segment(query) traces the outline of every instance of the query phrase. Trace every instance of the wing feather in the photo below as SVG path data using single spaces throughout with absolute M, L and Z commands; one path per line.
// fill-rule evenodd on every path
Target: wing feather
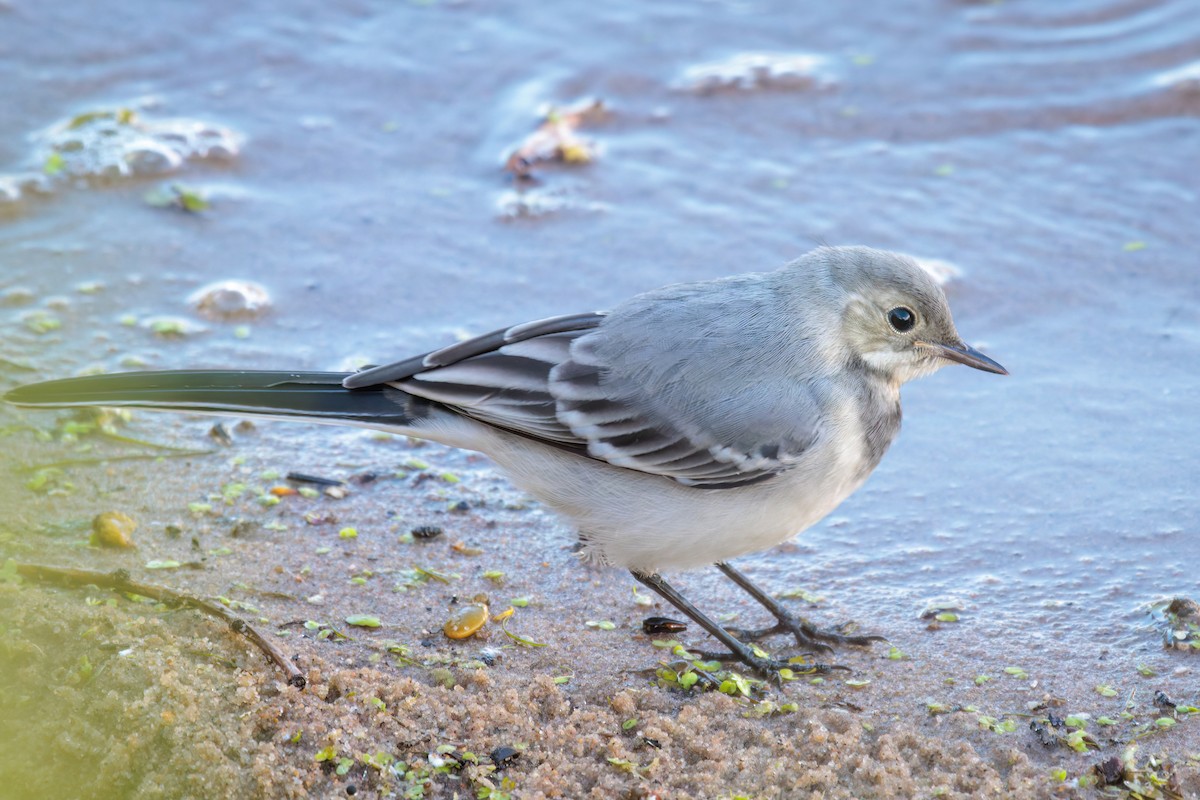
M 737 487 L 765 480 L 791 467 L 812 440 L 761 443 L 747 450 L 719 440 L 719 436 L 682 409 L 661 409 L 633 375 L 623 374 L 606 363 L 589 337 L 604 335 L 602 312 L 547 318 L 497 331 L 392 364 L 370 368 L 345 379 L 350 389 L 384 382 L 490 425 L 562 447 L 614 465 L 670 478 L 684 485 L 713 489 Z

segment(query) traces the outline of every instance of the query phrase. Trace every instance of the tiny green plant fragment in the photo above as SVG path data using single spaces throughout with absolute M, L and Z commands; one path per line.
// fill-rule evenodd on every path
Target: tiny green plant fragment
M 371 628 L 379 628 L 382 624 L 379 618 L 375 616 L 362 614 L 351 615 L 345 618 L 346 623 L 353 626 Z
M 176 183 L 148 192 L 144 197 L 144 201 L 152 207 L 165 208 L 174 208 L 190 213 L 197 213 L 207 210 L 211 207 L 211 203 L 201 191 Z
M 43 172 L 47 175 L 53 176 L 62 172 L 66 164 L 64 157 L 59 152 L 53 152 L 47 156 L 43 164 Z
M 776 594 L 779 599 L 799 599 L 807 603 L 815 605 L 823 602 L 825 598 L 799 587 L 795 587 Z
M 0 585 L 19 585 L 22 579 L 17 570 L 17 564 L 15 560 L 10 558 L 6 560 L 2 568 L 0 568 Z
M 521 636 L 512 632 L 507 629 L 509 618 L 505 618 L 500 624 L 501 631 L 517 644 L 526 647 L 536 648 L 547 647 L 548 643 L 540 643 L 526 637 Z M 563 683 L 569 680 L 569 676 L 567 676 Z M 557 678 L 555 682 L 559 682 Z
M 62 323 L 59 318 L 41 309 L 29 312 L 23 316 L 22 321 L 27 329 L 36 334 L 44 334 L 58 330 L 62 327 Z

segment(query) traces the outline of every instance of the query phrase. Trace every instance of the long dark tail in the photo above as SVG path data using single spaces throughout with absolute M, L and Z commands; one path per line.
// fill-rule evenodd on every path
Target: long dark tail
M 49 381 L 15 388 L 4 396 L 5 401 L 22 406 L 41 407 L 123 406 L 192 412 L 301 418 L 326 422 L 340 421 L 407 427 L 428 412 L 428 403 L 390 386 L 376 385 L 359 389 L 345 389 L 342 384 L 348 373 L 261 371 L 164 371 L 110 374 Z

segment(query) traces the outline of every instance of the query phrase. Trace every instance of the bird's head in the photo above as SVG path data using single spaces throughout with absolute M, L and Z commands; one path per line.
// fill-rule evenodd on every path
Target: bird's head
M 852 355 L 897 385 L 933 372 L 952 361 L 996 374 L 1009 374 L 1000 364 L 966 344 L 956 330 L 945 294 L 930 274 L 911 259 L 894 253 L 859 247 L 824 248 L 820 251 L 829 269 L 829 276 L 843 299 L 841 323 L 845 341 Z

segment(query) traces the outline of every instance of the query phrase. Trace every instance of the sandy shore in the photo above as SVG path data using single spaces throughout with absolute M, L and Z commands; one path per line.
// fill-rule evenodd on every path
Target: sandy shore
M 868 625 L 852 597 L 793 604 L 820 621 L 854 616 L 866 627 L 894 625 L 896 647 L 851 648 L 828 657 L 850 668 L 737 695 L 664 687 L 654 672 L 672 658 L 639 630 L 644 616 L 677 614 L 646 596 L 627 575 L 578 563 L 566 527 L 509 488 L 482 459 L 358 433 L 338 435 L 300 464 L 305 429 L 271 425 L 235 433 L 233 445 L 193 458 L 71 467 L 72 492 L 57 498 L 9 484 L 0 554 L 18 561 L 129 571 L 135 578 L 223 601 L 293 655 L 308 684 L 298 690 L 247 641 L 216 620 L 97 590 L 7 582 L 0 586 L 3 625 L 0 777 L 13 796 L 186 797 L 430 797 L 604 798 L 1103 797 L 1094 766 L 1115 756 L 1129 760 L 1128 780 L 1169 777 L 1186 797 L 1200 791 L 1200 743 L 1194 719 L 1153 705 L 1156 690 L 1184 704 L 1195 695 L 1191 659 L 1160 650 L 1150 634 L 1143 652 L 1071 653 L 1039 638 L 1033 659 L 1014 631 L 993 631 L 978 617 L 940 624 L 882 614 Z M 491 622 L 473 637 L 452 642 L 440 630 L 460 605 L 483 593 L 496 613 L 520 598 L 507 630 L 546 647 L 522 647 Z M 265 506 L 262 492 L 288 483 L 276 473 L 316 462 L 347 485 L 347 497 L 287 495 Z M 698 574 L 679 579 L 697 602 L 752 624 L 759 613 L 730 587 Z M 92 513 L 117 509 L 138 520 L 134 550 L 87 547 Z M 152 418 L 129 429 L 135 434 L 174 432 L 173 443 L 204 447 L 207 421 Z M 71 456 L 23 431 L 6 437 L 23 463 Z M 1088 738 L 1077 753 L 1067 744 L 1072 727 L 1040 734 L 1029 725 L 1082 715 Z M 353 614 L 378 616 L 380 628 L 355 627 L 344 621 Z M 409 531 L 422 525 L 443 529 L 434 539 L 413 539 Z M 677 638 L 694 649 L 712 644 L 691 630 Z M 1130 668 L 1133 661 L 1154 663 L 1157 674 L 1143 678 Z M 803 579 L 819 588 L 819 570 Z M 783 639 L 768 644 L 791 655 Z

